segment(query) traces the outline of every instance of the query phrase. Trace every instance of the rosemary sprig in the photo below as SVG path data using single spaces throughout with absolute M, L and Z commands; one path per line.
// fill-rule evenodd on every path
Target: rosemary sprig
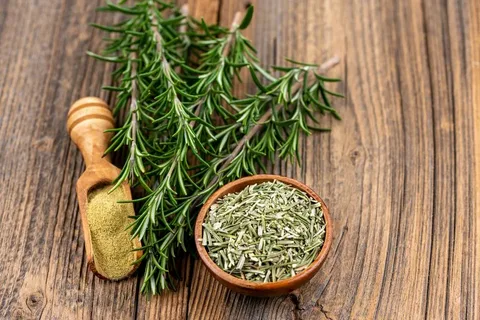
M 301 133 L 309 135 L 314 128 L 308 124 L 309 120 L 317 121 L 316 112 L 338 116 L 330 101 L 331 92 L 326 89 L 325 83 L 335 80 L 320 75 L 339 61 L 333 60 L 319 67 L 294 62 L 292 67 L 271 67 L 279 76 L 262 68 L 254 47 L 242 34 L 252 19 L 253 7 L 249 8 L 241 21 L 241 14 L 237 14 L 230 30 L 185 16 L 185 10 L 159 0 L 138 0 L 132 5 L 108 3 L 99 10 L 119 12 L 127 18 L 114 26 L 93 26 L 116 35 L 108 40 L 104 55 L 88 53 L 96 58 L 116 64 L 114 79 L 120 85 L 104 87 L 118 93 L 114 113 L 126 112 L 125 122 L 115 132 L 108 153 L 127 146 L 129 155 L 116 182 L 117 186 L 128 178 L 133 186 L 140 186 L 145 192 L 144 198 L 133 200 L 140 203 L 140 209 L 131 226 L 132 236 L 139 236 L 143 243 L 144 254 L 140 260 L 145 262 L 142 293 L 157 294 L 167 287 L 174 288 L 174 259 L 179 248 L 185 251 L 192 234 L 192 226 L 198 206 L 219 186 L 245 174 L 252 174 L 264 169 L 264 159 L 277 156 L 300 161 L 298 143 Z M 236 97 L 232 90 L 235 78 L 240 78 L 240 70 L 247 68 L 250 72 L 250 77 L 258 91 L 243 98 Z

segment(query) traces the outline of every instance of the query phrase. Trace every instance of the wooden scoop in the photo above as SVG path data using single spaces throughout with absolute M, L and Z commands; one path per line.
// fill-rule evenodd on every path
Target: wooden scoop
M 129 276 L 134 273 L 139 264 L 132 266 L 131 271 L 121 277 L 112 279 L 102 273 L 101 267 L 95 265 L 95 254 L 92 243 L 90 230 L 87 218 L 88 193 L 97 187 L 101 186 L 110 185 L 115 178 L 119 175 L 120 169 L 111 164 L 109 155 L 104 156 L 104 153 L 113 134 L 103 132 L 114 127 L 114 120 L 111 112 L 107 104 L 101 99 L 94 97 L 85 97 L 75 102 L 71 107 L 68 114 L 67 125 L 67 129 L 72 139 L 80 150 L 86 165 L 86 170 L 77 181 L 76 188 L 80 212 L 83 231 L 85 240 L 85 245 L 88 265 L 94 274 L 103 279 L 114 280 L 119 280 Z M 121 186 L 125 196 L 125 200 L 131 200 L 131 192 L 128 183 L 124 182 Z M 142 251 L 135 251 L 132 255 L 132 262 L 142 257 Z M 134 248 L 141 248 L 141 241 L 136 237 L 132 242 Z

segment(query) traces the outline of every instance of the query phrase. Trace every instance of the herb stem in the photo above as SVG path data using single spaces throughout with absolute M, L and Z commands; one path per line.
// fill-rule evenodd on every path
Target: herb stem
M 182 23 L 183 23 L 179 28 L 179 32 L 184 36 L 187 30 L 187 24 L 186 26 L 187 17 L 189 14 L 189 9 L 188 4 L 183 4 L 180 10 L 181 13 L 184 17 L 184 19 L 182 19 Z
M 182 23 L 179 28 L 179 33 L 183 43 L 187 43 L 189 38 L 185 35 L 187 31 L 187 17 L 189 13 L 189 9 L 188 4 L 183 4 L 180 10 L 181 15 L 183 16 Z M 181 71 L 181 67 L 182 66 L 178 65 L 175 71 L 178 73 L 182 72 Z M 181 51 L 179 48 L 178 53 L 181 53 Z
M 130 110 L 131 118 L 131 134 L 130 157 L 130 178 L 133 182 L 134 175 L 134 171 L 136 148 L 136 141 L 137 119 L 137 89 L 136 78 L 137 74 L 136 59 L 136 52 L 134 51 L 132 52 L 131 73 L 131 91 L 132 89 L 131 96 Z
M 151 15 L 152 30 L 155 39 L 157 52 L 161 55 L 162 62 L 161 62 L 163 70 L 167 84 L 167 88 L 173 90 L 174 104 L 178 104 L 184 107 L 183 103 L 178 98 L 176 88 L 171 74 L 172 70 L 171 66 L 168 60 L 164 51 L 163 44 L 163 39 L 158 29 L 160 25 L 154 10 L 152 10 Z M 179 153 L 176 153 L 173 159 L 172 158 L 172 163 L 166 177 L 168 179 L 170 178 L 178 164 L 179 160 Z M 190 127 L 193 127 L 195 120 L 192 120 L 189 124 Z M 182 9 L 188 13 L 188 7 L 182 7 Z M 200 111 L 199 107 L 196 112 L 196 113 Z M 184 121 L 186 119 L 180 119 Z
M 234 16 L 229 33 L 229 34 L 227 38 L 226 43 L 224 47 L 222 52 L 222 56 L 227 56 L 233 44 L 235 38 L 234 35 L 238 28 L 241 21 L 242 16 L 242 12 L 238 11 L 237 11 Z
M 157 52 L 161 55 L 162 63 L 163 70 L 167 81 L 167 88 L 173 88 L 175 93 L 175 100 L 181 103 L 178 99 L 172 77 L 171 76 L 171 71 L 172 69 L 168 60 L 167 59 L 163 45 L 163 39 L 158 29 L 160 25 L 158 20 L 154 11 L 151 11 L 151 17 L 152 29 L 155 39 Z

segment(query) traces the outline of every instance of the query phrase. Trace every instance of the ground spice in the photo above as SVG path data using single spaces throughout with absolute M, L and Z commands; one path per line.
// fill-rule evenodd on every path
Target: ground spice
M 94 254 L 95 266 L 100 273 L 111 279 L 117 279 L 126 276 L 133 268 L 132 263 L 135 259 L 135 254 L 132 250 L 134 246 L 130 238 L 130 233 L 126 229 L 131 222 L 130 216 L 135 215 L 132 203 L 118 203 L 118 201 L 125 200 L 125 195 L 121 187 L 116 189 L 110 193 L 112 186 L 108 185 L 91 190 L 88 195 L 87 214 L 87 218 L 90 230 Z

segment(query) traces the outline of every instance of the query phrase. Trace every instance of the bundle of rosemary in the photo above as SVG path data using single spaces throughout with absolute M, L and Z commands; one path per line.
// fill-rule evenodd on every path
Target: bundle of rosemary
M 131 184 L 144 190 L 145 196 L 134 201 L 139 203 L 140 209 L 131 226 L 133 236 L 139 236 L 143 243 L 144 254 L 138 262 L 145 261 L 142 293 L 157 294 L 167 287 L 174 288 L 174 259 L 180 247 L 187 252 L 186 243 L 191 239 L 192 227 L 198 207 L 221 185 L 244 175 L 264 170 L 264 159 L 274 159 L 275 155 L 294 161 L 299 158 L 299 138 L 302 133 L 308 135 L 314 130 L 325 131 L 308 123 L 317 121 L 314 113 L 330 114 L 339 120 L 339 116 L 331 104 L 329 97 L 339 95 L 326 89 L 325 83 L 339 81 L 319 74 L 339 62 L 335 58 L 320 67 L 288 60 L 293 67 L 272 66 L 271 71 L 262 67 L 251 42 L 242 35 L 242 30 L 248 26 L 253 16 L 253 7 L 248 8 L 242 21 L 237 16 L 230 29 L 215 25 L 209 25 L 186 15 L 184 11 L 172 4 L 157 0 L 138 0 L 131 5 L 109 2 L 98 10 L 122 13 L 126 19 L 112 26 L 93 25 L 112 34 L 102 55 L 89 52 L 90 56 L 116 64 L 113 74 L 116 85 L 103 87 L 117 93 L 114 114 L 126 113 L 126 118 L 116 130 L 108 152 L 116 151 L 124 147 L 128 148 L 128 156 L 115 186 L 128 179 Z M 240 99 L 233 94 L 233 84 L 242 69 L 247 69 L 257 91 Z

